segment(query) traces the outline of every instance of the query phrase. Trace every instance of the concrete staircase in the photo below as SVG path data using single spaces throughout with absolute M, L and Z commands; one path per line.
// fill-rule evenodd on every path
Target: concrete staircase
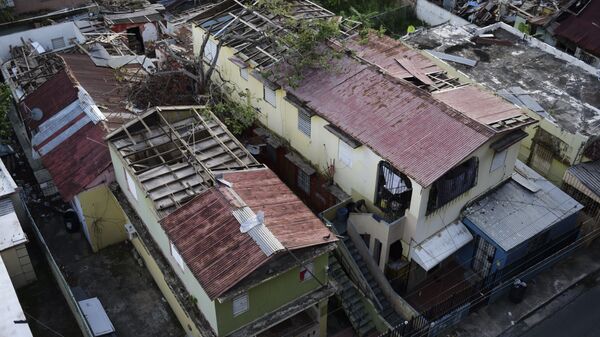
M 343 241 L 345 245 L 351 254 L 355 262 L 375 295 L 381 306 L 379 313 L 388 324 L 393 328 L 404 321 L 404 319 L 396 313 L 392 306 L 386 298 L 383 293 L 377 282 L 373 277 L 368 269 L 366 262 L 363 259 L 351 238 L 347 236 Z
M 336 257 L 332 255 L 329 260 L 329 266 L 330 278 L 332 278 L 337 288 L 336 294 L 341 304 L 343 309 L 354 329 L 360 337 L 373 335 L 376 331 L 374 324 L 370 318 L 366 308 L 361 299 L 363 297 L 338 262 Z

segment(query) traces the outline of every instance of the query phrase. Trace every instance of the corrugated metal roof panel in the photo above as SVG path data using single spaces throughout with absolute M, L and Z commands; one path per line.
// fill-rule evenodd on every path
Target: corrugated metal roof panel
M 598 196 L 600 196 L 600 160 L 595 162 L 581 163 L 573 166 L 568 169 L 568 173 L 572 175 L 579 180 L 582 184 L 588 188 Z
M 489 193 L 466 210 L 465 217 L 475 225 L 504 250 L 508 251 L 582 209 L 584 207 L 549 181 L 545 179 L 521 162 L 517 160 L 516 167 L 517 173 L 521 175 L 523 179 L 532 180 L 539 188 L 538 192 L 531 192 L 528 187 L 523 186 L 513 179 L 507 181 L 500 187 Z
M 215 299 L 243 279 L 252 272 L 269 261 L 275 254 L 268 256 L 262 251 L 276 251 L 287 248 L 292 249 L 314 246 L 336 241 L 335 237 L 324 225 L 277 177 L 273 172 L 265 168 L 224 174 L 223 178 L 232 183 L 236 197 L 230 193 L 228 187 L 214 187 L 202 193 L 161 220 L 161 224 L 170 239 L 175 245 L 186 263 L 211 299 Z M 264 229 L 257 226 L 255 236 L 240 232 L 240 223 L 236 216 L 241 220 L 251 218 L 258 210 L 265 213 Z M 234 215 L 233 211 L 240 208 L 234 200 L 238 195 L 249 208 L 241 210 Z M 273 238 L 282 245 L 276 245 Z
M 287 90 L 304 102 L 319 115 L 371 149 L 422 186 L 427 187 L 449 170 L 458 164 L 493 136 L 493 131 L 433 98 L 430 94 L 407 83 L 396 80 L 345 56 L 332 65 L 333 70 L 324 76 L 322 70 L 312 70 L 307 72 L 301 84 L 296 88 L 287 87 Z

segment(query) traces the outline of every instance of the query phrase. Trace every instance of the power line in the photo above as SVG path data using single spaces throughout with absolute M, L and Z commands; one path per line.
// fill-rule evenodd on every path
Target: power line
M 25 315 L 32 319 L 39 324 L 54 334 L 61 337 L 65 337 L 65 336 L 54 330 L 45 324 L 28 313 L 24 311 L 23 311 Z

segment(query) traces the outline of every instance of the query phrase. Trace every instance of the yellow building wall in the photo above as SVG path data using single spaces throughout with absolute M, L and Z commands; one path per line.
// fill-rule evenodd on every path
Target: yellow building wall
M 0 252 L 0 257 L 4 263 L 14 287 L 19 288 L 29 284 L 36 280 L 36 276 L 27 251 L 26 244 L 23 243 Z
M 117 200 L 109 189 L 107 185 L 102 184 L 98 186 L 80 193 L 77 197 L 82 210 L 85 220 L 83 224 L 86 228 L 93 251 L 96 252 L 103 248 L 123 241 L 127 239 L 127 235 L 124 226 L 128 221 Z
M 171 289 L 165 281 L 165 276 L 153 258 L 149 253 L 143 242 L 138 237 L 134 237 L 131 241 L 139 255 L 142 257 L 147 268 L 150 272 L 155 282 L 176 316 L 188 336 L 202 337 L 202 334 L 198 330 L 196 326 L 187 313 L 182 307 Z

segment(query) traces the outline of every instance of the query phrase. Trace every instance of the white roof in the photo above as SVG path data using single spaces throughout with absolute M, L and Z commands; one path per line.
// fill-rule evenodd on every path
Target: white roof
M 1 159 L 0 162 L 0 196 L 11 194 L 15 191 L 17 186 L 16 184 L 10 175 L 10 174 Z
M 0 336 L 23 337 L 32 337 L 32 335 L 28 323 L 15 323 L 15 321 L 22 321 L 27 319 L 22 309 L 9 275 L 2 258 L 0 258 Z
M 515 167 L 515 174 L 507 182 L 467 208 L 465 217 L 474 224 L 505 251 L 508 251 L 549 228 L 560 221 L 578 212 L 584 207 L 555 185 L 528 167 L 524 163 L 517 161 Z
M 434 267 L 455 252 L 464 246 L 473 239 L 472 235 L 462 222 L 459 221 L 448 225 L 422 242 L 422 243 L 411 248 L 411 258 L 427 271 Z
M 0 200 L 0 251 L 2 251 L 20 244 L 27 242 L 27 238 L 23 230 L 16 214 L 11 200 L 7 198 Z

